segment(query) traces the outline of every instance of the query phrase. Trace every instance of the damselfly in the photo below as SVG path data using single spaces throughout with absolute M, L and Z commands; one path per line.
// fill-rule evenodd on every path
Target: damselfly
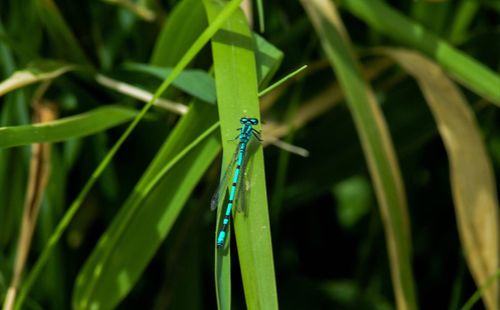
M 242 208 L 243 198 L 240 197 L 244 190 L 243 176 L 248 159 L 249 150 L 248 148 L 249 144 L 252 140 L 252 135 L 256 140 L 261 141 L 259 132 L 253 127 L 259 123 L 257 118 L 252 118 L 242 117 L 240 120 L 242 127 L 238 129 L 240 133 L 237 138 L 239 137 L 239 144 L 227 168 L 211 201 L 211 209 L 214 210 L 221 206 L 224 200 L 228 186 L 227 181 L 231 179 L 232 175 L 232 182 L 230 186 L 229 195 L 226 208 L 224 213 L 220 212 L 223 216 L 217 236 L 217 247 L 221 247 L 224 245 L 228 229 L 233 206 L 236 205 L 241 212 Z M 236 204 L 236 200 L 238 200 L 238 204 Z

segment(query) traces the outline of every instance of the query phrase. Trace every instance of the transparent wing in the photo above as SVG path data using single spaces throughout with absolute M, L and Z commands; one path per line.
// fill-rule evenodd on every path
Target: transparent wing
M 246 172 L 243 172 L 238 184 L 237 192 L 235 197 L 236 197 L 237 204 L 236 202 L 236 208 L 238 212 L 243 212 L 245 209 L 245 195 L 246 193 L 249 189 L 250 184 L 248 180 L 250 179 L 246 176 Z
M 239 147 L 237 147 L 235 152 L 232 157 L 230 162 L 224 173 L 214 194 L 211 200 L 210 207 L 212 211 L 219 208 L 222 204 L 226 195 L 228 186 L 228 181 L 234 169 L 235 164 L 237 160 L 238 155 Z
M 240 177 L 238 181 L 235 196 L 235 204 L 238 212 L 243 212 L 245 209 L 245 193 L 249 190 L 250 186 L 249 178 L 247 169 L 249 160 L 250 160 L 251 154 L 255 152 L 257 145 L 258 147 L 257 139 L 254 137 L 249 140 L 244 156 L 240 172 Z

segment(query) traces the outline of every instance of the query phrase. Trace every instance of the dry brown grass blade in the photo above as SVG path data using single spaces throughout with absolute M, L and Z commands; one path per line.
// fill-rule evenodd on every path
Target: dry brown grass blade
M 38 82 L 49 81 L 58 77 L 70 71 L 75 70 L 76 66 L 70 65 L 53 65 L 53 68 L 47 69 L 43 72 L 41 68 L 37 71 L 32 69 L 27 69 L 14 72 L 11 76 L 4 80 L 0 82 L 0 97 L 16 89 L 24 87 Z
M 448 154 L 450 165 L 450 176 L 459 234 L 468 266 L 478 287 L 482 286 L 497 270 L 499 261 L 498 231 L 498 205 L 495 181 L 491 163 L 473 113 L 459 89 L 434 62 L 415 52 L 397 49 L 383 49 L 383 52 L 395 60 L 409 73 L 415 77 L 422 91 L 433 114 Z M 499 309 L 498 298 L 498 281 L 494 281 L 489 287 L 484 289 L 483 300 L 487 308 L 491 310 Z
M 131 97 L 146 103 L 153 98 L 153 94 L 144 90 L 127 83 L 113 79 L 101 74 L 96 74 L 95 78 L 98 83 L 104 86 Z M 187 114 L 188 108 L 186 105 L 168 100 L 162 98 L 158 98 L 153 104 L 157 106 L 171 112 L 181 115 Z
M 136 2 L 128 0 L 104 0 L 109 3 L 118 5 L 126 9 L 140 18 L 148 22 L 153 22 L 157 17 L 156 13 L 145 6 L 143 5 L 137 4 Z
M 17 293 L 27 258 L 37 220 L 42 198 L 46 188 L 50 172 L 50 151 L 51 145 L 47 143 L 41 144 L 33 144 L 32 147 L 30 169 L 24 207 L 23 215 L 18 243 L 13 275 L 11 281 L 3 307 L 4 310 L 9 310 L 13 309 Z M 56 110 L 54 105 L 46 103 L 41 103 L 41 94 L 45 91 L 48 84 L 41 85 L 39 94 L 33 103 L 33 123 L 42 123 L 51 121 L 57 118 Z

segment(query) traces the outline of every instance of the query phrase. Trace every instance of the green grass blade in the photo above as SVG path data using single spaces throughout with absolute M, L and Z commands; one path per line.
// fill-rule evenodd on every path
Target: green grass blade
M 40 17 L 47 30 L 51 43 L 55 47 L 55 51 L 59 52 L 61 58 L 75 63 L 88 65 L 90 62 L 84 52 L 81 48 L 72 31 L 63 18 L 56 4 L 53 0 L 34 0 Z
M 257 75 L 259 82 L 259 89 L 261 89 L 267 85 L 278 69 L 281 63 L 284 56 L 283 52 L 257 34 L 254 33 L 253 37 L 254 41 L 255 59 L 257 66 Z
M 263 4 L 263 0 L 257 0 L 257 8 L 259 24 L 259 29 L 262 34 L 265 30 L 265 21 Z
M 73 296 L 73 305 L 75 309 L 87 309 L 96 304 L 102 309 L 113 309 L 127 295 L 172 227 L 195 186 L 220 150 L 217 131 L 218 124 L 213 124 L 216 118 L 215 107 L 197 103 L 180 121 L 145 173 L 108 229 L 99 242 L 79 274 Z M 142 255 L 133 255 L 138 252 Z
M 54 247 L 59 240 L 62 234 L 81 205 L 84 199 L 98 178 L 102 173 L 121 146 L 148 110 L 153 104 L 189 63 L 217 31 L 221 27 L 223 23 L 238 7 L 241 0 L 234 0 L 229 2 L 226 6 L 215 19 L 213 23 L 202 33 L 180 60 L 174 68 L 171 73 L 158 89 L 153 97 L 143 108 L 111 149 L 110 151 L 92 174 L 89 180 L 85 185 L 56 228 L 54 233 L 36 263 L 33 269 L 27 278 L 20 292 L 19 297 L 16 303 L 16 309 L 19 309 L 33 283 L 48 259 Z
M 488 278 L 488 280 L 474 293 L 460 309 L 461 310 L 471 310 L 480 299 L 481 301 L 481 295 L 484 294 L 484 290 L 485 290 L 489 289 L 491 285 L 497 281 L 500 277 L 500 270 L 496 270 L 496 272 Z
M 360 71 L 358 62 L 353 55 L 349 39 L 335 8 L 329 1 L 324 0 L 306 1 L 301 1 L 319 36 L 323 48 L 335 71 L 336 75 L 343 90 L 354 120 L 375 189 L 383 222 L 391 267 L 392 280 L 398 309 L 417 309 L 414 282 L 411 268 L 410 237 L 409 221 L 404 188 L 392 142 L 382 113 L 375 99 L 375 95 Z
M 478 94 L 490 100 L 495 104 L 500 106 L 500 76 L 473 58 L 461 51 L 453 47 L 437 36 L 433 34 L 417 23 L 406 17 L 379 0 L 363 1 L 365 0 L 350 0 L 346 1 L 340 0 L 343 6 L 352 13 L 360 18 L 372 27 L 395 40 L 419 50 L 434 60 L 451 74 L 456 79 L 465 86 Z
M 194 70 L 192 69 L 183 71 L 175 81 L 174 79 L 173 85 L 179 89 L 196 98 L 209 103 L 216 103 L 215 83 L 212 77 L 206 72 L 202 70 Z M 172 70 L 171 68 L 161 67 L 137 63 L 128 63 L 124 65 L 125 69 L 133 71 L 143 72 L 159 78 L 163 79 L 170 74 Z
M 173 67 L 188 49 L 207 25 L 206 18 L 201 1 L 197 0 L 183 0 L 176 6 L 164 24 L 158 39 L 156 42 L 152 56 L 150 60 L 151 65 L 166 67 Z
M 105 106 L 91 111 L 45 123 L 18 126 L 0 127 L 0 148 L 4 148 L 42 142 L 57 142 L 67 140 L 73 138 L 78 138 L 94 134 L 124 123 L 131 120 L 139 112 L 135 110 L 118 106 Z
M 445 28 L 448 16 L 451 6 L 450 2 L 440 2 L 416 1 L 411 3 L 411 9 L 412 15 L 415 20 L 419 22 L 423 25 L 429 30 L 436 34 L 442 33 Z
M 258 83 L 252 37 L 243 13 L 239 10 L 229 19 L 212 41 L 212 45 L 222 140 L 224 153 L 223 167 L 227 166 L 234 152 L 235 144 L 229 141 L 235 137 L 235 129 L 240 127 L 239 120 L 242 116 L 255 117 L 260 118 L 257 93 Z M 245 196 L 247 213 L 235 213 L 234 220 L 234 225 L 247 308 L 252 309 L 278 309 L 269 221 L 262 149 L 260 148 L 253 155 L 248 167 L 248 173 L 251 177 L 251 190 Z M 217 250 L 216 263 L 216 284 L 218 296 L 218 304 L 220 309 L 230 309 L 230 301 L 229 262 L 226 256 L 228 249 L 227 245 L 223 251 Z M 215 0 L 204 0 L 209 22 L 213 23 L 215 18 L 224 7 L 224 2 Z
M 22 208 L 14 208 L 11 206 L 22 206 L 25 198 L 26 184 L 26 172 L 28 164 L 28 160 L 29 148 L 16 148 L 7 150 L 0 149 L 0 218 L 2 222 L 0 226 L 0 248 L 6 250 L 9 243 L 16 239 L 18 231 L 17 223 L 20 223 L 22 216 Z M 5 125 L 17 124 L 26 122 L 26 120 L 20 119 L 18 111 L 21 110 L 23 116 L 27 119 L 28 112 L 27 108 L 24 104 L 26 100 L 23 92 L 14 92 L 5 96 L 0 112 L 0 124 Z
M 474 18 L 475 18 L 480 7 L 480 3 L 476 1 L 462 0 L 459 5 L 454 14 L 453 21 L 450 28 L 449 38 L 451 42 L 457 42 L 462 41 L 466 34 L 467 34 L 467 30 Z
M 25 187 L 25 173 L 27 162 L 26 149 L 22 148 L 8 150 L 0 150 L 0 217 L 1 221 L 0 226 L 0 247 L 7 257 L 7 246 L 16 238 L 18 230 L 17 223 L 21 221 L 22 208 L 13 208 L 10 206 L 23 206 Z M 26 98 L 23 91 L 19 91 L 7 95 L 1 98 L 0 113 L 0 126 L 8 126 L 26 123 L 28 120 L 28 110 L 25 104 Z M 14 58 L 10 51 L 5 44 L 0 43 L 0 71 L 3 76 L 9 76 L 15 69 L 15 63 Z M 0 30 L 3 30 L 3 26 L 0 22 Z M 17 112 L 22 110 L 22 114 Z
M 301 67 L 288 74 L 287 75 L 271 85 L 265 89 L 259 92 L 259 97 L 264 95 L 270 92 L 284 83 L 291 78 L 295 76 L 307 68 L 307 65 L 305 65 Z

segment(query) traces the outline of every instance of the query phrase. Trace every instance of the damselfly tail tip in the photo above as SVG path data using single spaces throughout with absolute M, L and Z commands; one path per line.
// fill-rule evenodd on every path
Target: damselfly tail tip
M 220 231 L 217 239 L 217 247 L 219 248 L 223 247 L 225 240 L 225 235 L 226 235 L 224 231 Z

